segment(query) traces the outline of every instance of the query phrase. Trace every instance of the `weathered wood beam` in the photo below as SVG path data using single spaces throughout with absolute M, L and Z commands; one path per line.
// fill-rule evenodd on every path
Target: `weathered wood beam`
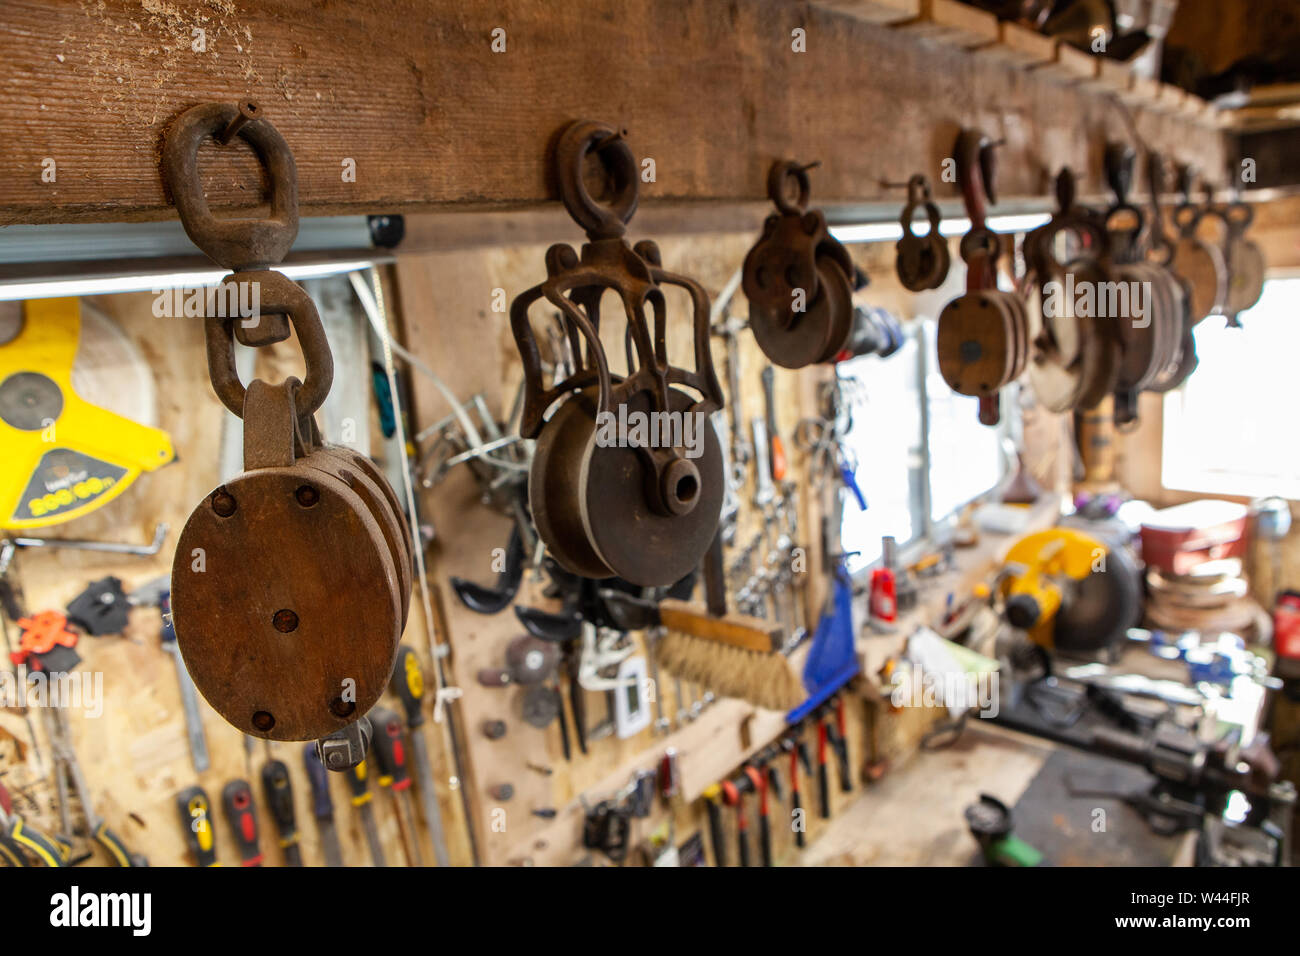
M 554 198 L 546 163 L 546 145 L 564 122 L 586 116 L 624 125 L 636 155 L 654 159 L 656 179 L 643 187 L 642 201 L 761 200 L 771 159 L 789 156 L 823 161 L 814 178 L 814 201 L 865 202 L 902 197 L 879 183 L 925 170 L 947 197 L 954 187 L 938 184 L 940 167 L 961 125 L 976 124 L 1008 142 L 1000 157 L 1002 194 L 1010 198 L 1044 195 L 1051 171 L 1066 163 L 1085 174 L 1084 188 L 1100 192 L 1100 160 L 1105 139 L 1130 135 L 1113 96 L 1077 90 L 989 58 L 940 47 L 846 15 L 784 0 L 662 0 L 636 5 L 620 0 L 535 0 L 338 2 L 305 0 L 196 0 L 183 6 L 137 0 L 5 0 L 0 21 L 0 224 L 154 219 L 174 216 L 157 165 L 163 131 L 175 116 L 198 101 L 253 99 L 279 128 L 296 153 L 304 214 L 521 207 Z M 1223 137 L 1194 118 L 1135 111 L 1139 135 L 1168 154 L 1212 170 L 1224 165 Z M 205 152 L 205 181 L 214 209 L 248 207 L 259 193 L 259 174 L 250 152 L 210 147 Z M 795 29 L 804 30 L 806 53 L 791 49 Z M 493 52 L 493 30 L 504 30 L 505 52 Z M 343 177 L 345 161 L 355 161 L 355 183 Z

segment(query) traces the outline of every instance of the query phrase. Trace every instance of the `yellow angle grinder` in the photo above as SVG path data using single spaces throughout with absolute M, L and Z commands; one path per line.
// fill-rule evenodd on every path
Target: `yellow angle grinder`
M 76 297 L 30 300 L 0 323 L 0 458 L 6 463 L 0 474 L 0 529 L 29 529 L 63 523 L 90 512 L 122 494 L 140 474 L 171 462 L 175 456 L 169 435 L 85 400 L 74 386 L 74 379 L 83 387 L 98 352 L 112 352 L 111 344 L 83 349 L 80 361 L 78 351 L 82 336 L 81 303 Z M 131 374 L 124 379 L 116 366 L 106 372 L 112 380 L 95 390 L 129 397 L 145 384 L 152 390 L 148 367 L 139 359 L 125 366 Z
M 1124 641 L 1129 628 L 1137 624 L 1141 613 L 1141 584 L 1136 562 L 1127 548 L 1071 527 L 1055 527 L 1022 537 L 1007 551 L 1000 583 L 1007 622 L 1024 630 L 1032 641 L 1045 649 L 1079 657 L 1094 657 L 1102 652 L 1114 650 Z

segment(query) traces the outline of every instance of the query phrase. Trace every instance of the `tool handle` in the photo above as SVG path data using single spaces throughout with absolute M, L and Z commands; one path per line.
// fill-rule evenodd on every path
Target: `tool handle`
M 393 673 L 390 682 L 390 688 L 399 699 L 406 717 L 407 726 L 413 730 L 425 722 L 422 706 L 424 694 L 424 677 L 418 657 L 410 647 L 402 646 L 399 650 Z
M 303 749 L 303 758 L 311 792 L 313 817 L 318 820 L 333 820 L 333 803 L 330 794 L 328 772 L 321 761 L 314 742 L 308 742 Z
M 760 373 L 765 400 L 771 476 L 777 481 L 781 481 L 786 477 L 787 463 L 783 444 L 776 427 L 774 389 L 774 371 L 771 365 L 767 365 Z
M 795 824 L 794 829 L 794 838 L 796 846 L 802 849 L 805 845 L 805 828 L 803 817 L 803 810 L 800 792 L 796 783 L 791 792 L 792 820 Z
M 714 851 L 714 862 L 717 867 L 726 867 L 726 857 L 721 808 L 717 797 L 706 797 L 706 803 L 710 833 Z
M 256 813 L 251 789 L 246 780 L 238 779 L 227 784 L 222 793 L 222 806 L 241 854 L 241 865 L 245 867 L 262 866 L 263 858 L 259 845 Z
M 216 858 L 215 839 L 211 821 L 211 805 L 207 794 L 200 786 L 192 786 L 178 793 L 176 800 L 183 829 L 186 835 L 186 842 L 200 867 L 210 867 L 218 865 Z
M 765 814 L 760 816 L 759 823 L 759 836 L 761 861 L 763 867 L 773 867 L 773 860 L 770 818 Z
M 819 808 L 822 819 L 829 819 L 830 815 L 829 782 L 829 776 L 827 760 L 827 724 L 823 721 L 818 721 L 818 771 L 819 793 Z
M 750 846 L 747 826 L 738 827 L 738 839 L 739 865 L 742 867 L 748 867 L 752 866 Z
M 11 825 L 8 836 L 11 841 L 26 851 L 36 856 L 45 867 L 62 867 L 67 865 L 70 854 L 70 846 L 61 840 L 53 838 L 30 826 L 20 817 L 11 817 Z
M 354 766 L 345 771 L 344 775 L 348 782 L 353 795 L 351 801 L 354 806 L 361 806 L 371 801 L 371 795 L 368 788 L 369 784 L 370 769 L 368 761 L 362 760 Z
M 287 765 L 282 760 L 272 759 L 264 764 L 261 775 L 265 798 L 278 833 L 280 846 L 284 852 L 286 864 L 292 866 L 301 866 L 291 784 Z
M 389 786 L 396 792 L 410 787 L 410 778 L 407 766 L 407 749 L 404 734 L 404 724 L 397 713 L 382 707 L 374 707 L 368 715 L 374 729 L 372 740 L 372 752 L 374 756 L 380 786 Z

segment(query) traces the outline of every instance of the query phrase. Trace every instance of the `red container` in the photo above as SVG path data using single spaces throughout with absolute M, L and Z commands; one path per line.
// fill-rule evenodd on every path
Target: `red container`
M 1245 505 L 1213 499 L 1205 499 L 1156 511 L 1141 527 L 1142 556 L 1146 564 L 1169 574 L 1188 574 L 1205 561 L 1244 557 L 1246 550 L 1246 532 L 1248 509 Z
M 1300 663 L 1300 593 L 1288 591 L 1278 596 L 1274 612 L 1274 647 L 1278 657 Z

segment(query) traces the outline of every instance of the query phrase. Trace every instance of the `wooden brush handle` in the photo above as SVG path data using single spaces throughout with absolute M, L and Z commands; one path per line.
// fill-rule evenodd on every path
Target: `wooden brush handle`
M 781 639 L 782 633 L 780 626 L 759 618 L 733 613 L 720 617 L 710 616 L 704 609 L 679 600 L 665 599 L 659 603 L 659 616 L 663 627 L 691 636 L 765 654 L 772 652 Z

